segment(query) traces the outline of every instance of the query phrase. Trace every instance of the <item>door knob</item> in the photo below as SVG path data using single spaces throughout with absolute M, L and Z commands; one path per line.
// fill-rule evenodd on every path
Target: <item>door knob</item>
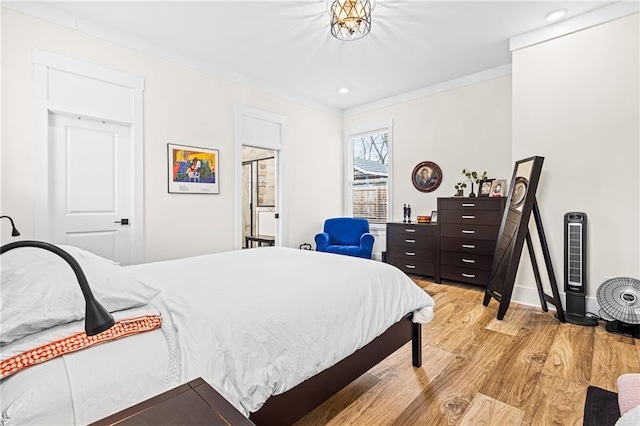
M 127 225 L 129 224 L 129 220 L 128 218 L 124 218 L 118 221 L 113 222 L 115 223 L 118 223 L 122 225 Z

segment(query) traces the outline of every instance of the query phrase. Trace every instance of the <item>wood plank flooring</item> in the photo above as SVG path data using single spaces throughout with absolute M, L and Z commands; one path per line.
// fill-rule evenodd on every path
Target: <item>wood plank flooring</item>
M 640 341 L 607 333 L 602 324 L 597 327 L 587 327 L 561 323 L 550 314 L 538 308 L 519 305 L 512 303 L 503 321 L 496 320 L 498 304 L 493 300 L 487 308 L 482 305 L 484 291 L 480 287 L 448 283 L 439 285 L 413 276 L 414 281 L 432 296 L 436 303 L 434 320 L 423 327 L 423 366 L 418 369 L 411 367 L 410 342 L 299 421 L 296 426 L 318 425 L 581 425 L 587 386 L 592 385 L 615 391 L 617 376 L 630 372 L 640 372 Z

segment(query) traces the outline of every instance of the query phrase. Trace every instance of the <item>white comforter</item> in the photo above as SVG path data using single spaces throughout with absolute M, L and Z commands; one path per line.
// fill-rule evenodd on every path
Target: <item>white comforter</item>
M 388 264 L 345 256 L 292 249 L 269 247 L 132 266 L 123 269 L 163 290 L 154 303 L 164 315 L 163 329 L 94 347 L 29 368 L 0 382 L 3 404 L 12 408 L 3 412 L 0 424 L 84 424 L 101 418 L 193 378 L 203 377 L 244 414 L 257 411 L 270 395 L 282 393 L 338 362 L 375 338 L 409 312 L 414 312 L 414 321 L 424 323 L 432 320 L 433 300 L 403 273 Z M 135 395 L 126 390 L 131 381 Z
M 256 412 L 270 395 L 280 394 L 338 362 L 375 338 L 409 312 L 414 312 L 414 321 L 425 323 L 432 319 L 434 301 L 403 273 L 388 264 L 347 256 L 283 248 L 268 247 L 130 267 L 134 274 L 162 288 L 162 297 L 172 315 L 183 357 L 182 365 L 185 380 L 202 376 L 243 413 Z

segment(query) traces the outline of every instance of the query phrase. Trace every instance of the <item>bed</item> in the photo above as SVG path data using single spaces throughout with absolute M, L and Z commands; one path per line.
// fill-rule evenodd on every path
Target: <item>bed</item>
M 202 377 L 241 412 L 258 424 L 291 424 L 405 343 L 413 339 L 413 365 L 420 365 L 420 324 L 432 320 L 433 300 L 397 268 L 380 262 L 338 255 L 276 247 L 268 247 L 124 267 L 73 247 L 64 247 L 80 262 L 98 299 L 113 313 L 118 324 L 138 318 L 161 318 L 161 327 L 68 353 L 11 373 L 0 381 L 0 424 L 88 424 L 197 377 Z M 83 301 L 72 274 L 63 278 L 65 264 L 40 253 L 21 249 L 3 254 L 0 317 L 1 332 L 0 351 L 3 359 L 81 331 Z M 62 312 L 47 307 L 70 280 L 72 284 L 63 301 L 69 306 Z M 17 309 L 24 309 L 24 286 L 37 287 L 38 300 L 28 300 L 34 307 L 20 314 Z

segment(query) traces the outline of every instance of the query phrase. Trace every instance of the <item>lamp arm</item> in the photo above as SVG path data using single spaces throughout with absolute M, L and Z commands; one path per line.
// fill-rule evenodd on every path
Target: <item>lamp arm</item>
M 112 316 L 95 298 L 91 290 L 86 277 L 78 262 L 66 251 L 50 243 L 39 241 L 23 240 L 21 241 L 6 244 L 0 247 L 0 255 L 6 252 L 17 248 L 26 247 L 31 247 L 40 248 L 51 252 L 57 255 L 66 261 L 71 267 L 74 272 L 79 284 L 85 300 L 86 305 L 85 322 L 85 331 L 89 336 L 101 333 L 114 325 L 115 322 Z

